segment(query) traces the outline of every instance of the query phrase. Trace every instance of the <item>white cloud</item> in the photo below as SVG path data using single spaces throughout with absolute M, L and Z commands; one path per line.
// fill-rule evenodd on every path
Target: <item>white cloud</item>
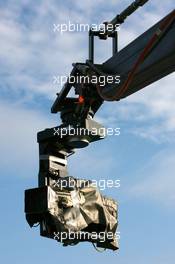
M 171 74 L 165 78 L 136 93 L 129 97 L 124 99 L 119 102 L 108 103 L 107 102 L 103 109 L 105 111 L 101 113 L 102 118 L 107 125 L 117 126 L 115 124 L 128 124 L 128 131 L 138 136 L 145 138 L 150 139 L 156 142 L 174 141 L 175 125 L 175 103 L 174 105 L 175 97 L 174 83 L 175 81 L 175 75 Z
M 150 162 L 143 167 L 137 174 L 137 183 L 133 184 L 128 188 L 127 192 L 130 197 L 138 199 L 143 198 L 160 204 L 161 205 L 169 207 L 174 207 L 175 201 L 175 191 L 174 193 L 175 179 L 174 175 L 175 167 L 175 155 L 174 150 L 170 148 L 170 149 L 162 151 L 152 158 Z
M 37 133 L 40 129 L 41 131 L 53 123 L 46 117 L 40 113 L 36 111 L 23 108 L 17 105 L 0 101 L 0 119 L 1 127 L 0 131 L 1 159 L 0 168 L 1 166 L 1 172 L 5 170 L 7 174 L 11 175 L 13 177 L 12 172 L 15 176 L 19 176 L 23 177 L 28 176 L 32 176 L 33 170 L 37 173 L 38 156 Z

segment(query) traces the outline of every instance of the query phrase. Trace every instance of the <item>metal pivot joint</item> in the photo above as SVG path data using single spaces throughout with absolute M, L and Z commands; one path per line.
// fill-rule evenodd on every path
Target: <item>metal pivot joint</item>
M 112 55 L 114 56 L 118 51 L 118 32 L 116 29 L 120 24 L 124 23 L 127 17 L 134 13 L 137 9 L 145 4 L 150 0 L 135 0 L 132 4 L 127 7 L 124 11 L 119 14 L 113 19 L 109 22 L 104 22 L 104 28 L 105 30 L 94 31 L 93 28 L 90 29 L 89 34 L 89 61 L 92 63 L 94 63 L 94 38 L 95 36 L 99 37 L 99 39 L 105 40 L 109 37 L 113 38 L 112 39 Z M 110 31 L 109 29 L 110 27 Z
M 104 29 L 105 29 L 102 33 L 102 30 L 96 31 L 93 30 L 93 28 L 90 29 L 89 34 L 89 61 L 92 63 L 94 63 L 94 57 L 95 47 L 94 49 L 95 36 L 102 40 L 106 40 L 109 37 L 113 38 L 112 39 L 112 55 L 113 55 L 118 52 L 118 32 L 116 30 L 108 31 L 107 28 L 108 23 L 106 22 L 104 22 Z

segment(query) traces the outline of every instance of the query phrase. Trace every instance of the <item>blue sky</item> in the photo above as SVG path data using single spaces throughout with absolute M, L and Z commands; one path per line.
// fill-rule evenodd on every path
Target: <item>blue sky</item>
M 0 262 L 5 263 L 46 263 L 63 261 L 67 263 L 113 263 L 127 264 L 131 263 L 170 264 L 174 263 L 175 255 L 174 249 L 175 239 L 174 225 L 175 211 L 175 179 L 174 175 L 175 167 L 175 142 L 174 138 L 175 130 L 175 93 L 174 89 L 175 75 L 172 74 L 130 97 L 118 103 L 105 103 L 95 118 L 107 126 L 121 127 L 121 135 L 117 137 L 110 137 L 100 142 L 95 143 L 84 150 L 80 150 L 69 160 L 69 171 L 72 176 L 94 179 L 121 179 L 121 189 L 108 189 L 103 192 L 119 201 L 119 230 L 121 234 L 120 249 L 117 253 L 107 251 L 102 254 L 97 253 L 90 244 L 86 243 L 75 247 L 64 248 L 54 241 L 40 237 L 38 229 L 30 229 L 25 220 L 24 212 L 24 189 L 37 187 L 38 159 L 38 148 L 36 140 L 37 131 L 57 125 L 60 117 L 49 113 L 56 93 L 62 88 L 53 84 L 53 76 L 62 74 L 67 75 L 71 69 L 72 62 L 85 61 L 87 57 L 87 33 L 66 33 L 62 36 L 53 32 L 53 23 L 67 23 L 70 19 L 71 23 L 100 23 L 112 18 L 131 2 L 115 0 L 107 1 L 103 0 L 71 1 L 42 0 L 4 1 L 0 0 L 0 64 L 0 118 L 1 124 L 0 135 L 1 157 L 0 167 L 1 171 L 1 181 L 0 204 L 1 208 L 0 233 Z M 156 0 L 150 0 L 148 4 L 131 17 L 122 27 L 120 33 L 120 49 L 147 29 L 174 8 L 173 0 L 162 1 Z M 99 43 L 96 52 L 96 62 L 102 62 L 110 56 L 110 43 Z

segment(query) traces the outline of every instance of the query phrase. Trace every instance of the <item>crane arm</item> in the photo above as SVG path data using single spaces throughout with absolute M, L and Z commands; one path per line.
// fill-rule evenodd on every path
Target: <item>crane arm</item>
M 112 58 L 103 63 L 102 67 L 102 71 L 111 74 L 115 75 L 119 74 L 121 77 L 121 81 L 120 85 L 107 85 L 102 89 L 97 89 L 102 98 L 109 101 L 118 100 L 122 98 L 126 97 L 134 93 L 171 73 L 175 71 L 175 9 L 173 11 L 151 28 L 119 52 L 115 54 Z

